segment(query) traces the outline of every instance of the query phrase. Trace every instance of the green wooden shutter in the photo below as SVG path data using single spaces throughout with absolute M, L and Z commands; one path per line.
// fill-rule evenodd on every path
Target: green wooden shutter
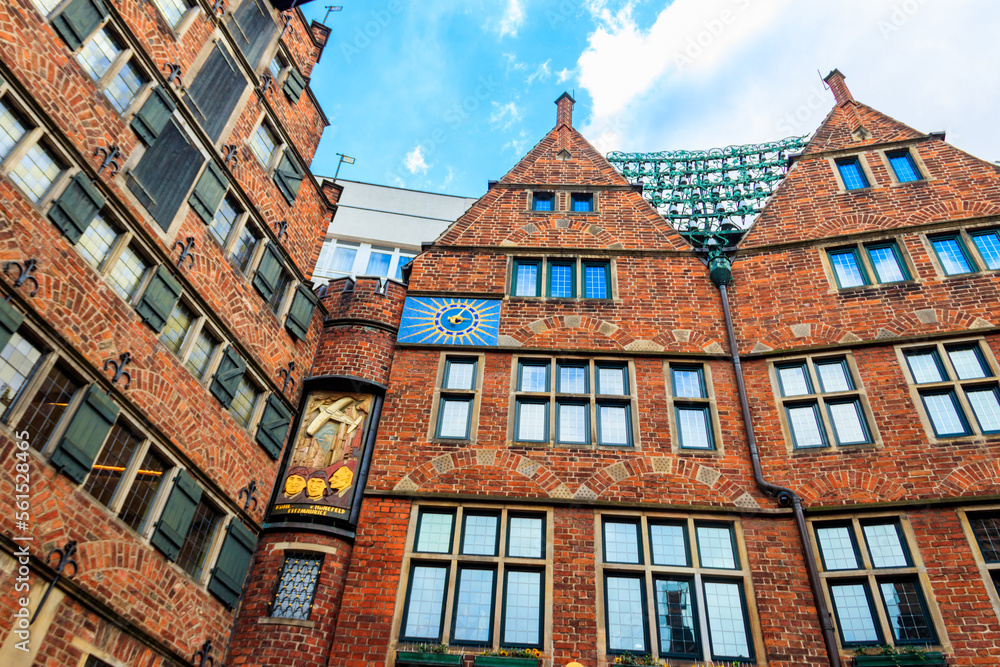
M 76 244 L 87 229 L 94 218 L 104 205 L 105 199 L 89 180 L 79 173 L 71 182 L 49 211 L 48 216 L 69 240 L 72 244 Z
M 275 182 L 288 203 L 292 204 L 296 197 L 303 179 L 303 172 L 294 159 L 290 157 L 288 150 L 286 150 L 275 172 L 274 177 Z
M 293 67 L 291 67 L 283 87 L 283 90 L 290 99 L 293 105 L 297 103 L 301 96 L 306 86 L 306 82 L 303 76 Z
M 233 400 L 241 379 L 246 370 L 246 363 L 231 344 L 224 352 L 220 365 L 214 376 L 210 389 L 211 393 L 221 402 L 224 407 L 228 408 Z
M 300 284 L 297 289 L 284 325 L 297 339 L 305 339 L 318 299 L 314 293 L 305 286 Z
M 150 281 L 141 299 L 136 307 L 137 311 L 151 328 L 158 333 L 162 331 L 182 291 L 181 285 L 170 273 L 166 266 L 160 265 Z
M 166 125 L 175 108 L 175 104 L 167 92 L 161 87 L 156 87 L 151 92 L 147 100 L 131 122 L 131 127 L 146 145 L 151 145 Z
M 108 13 L 101 0 L 75 0 L 62 12 L 51 21 L 53 27 L 73 52 L 79 48 L 90 34 L 97 28 Z
M 81 483 L 89 472 L 97 455 L 119 412 L 119 408 L 96 385 L 92 385 L 50 458 L 51 464 L 77 483 Z
M 189 203 L 205 224 L 210 224 L 228 188 L 229 182 L 223 170 L 213 161 L 209 161 L 190 198 Z
M 242 592 L 243 584 L 250 566 L 258 541 L 257 537 L 241 522 L 234 518 L 230 524 L 215 566 L 212 571 L 212 577 L 207 588 L 230 608 L 234 607 Z
M 280 254 L 271 242 L 265 246 L 263 255 L 254 277 L 253 284 L 264 299 L 269 302 L 273 297 L 283 266 Z
M 256 436 L 257 442 L 262 445 L 272 458 L 278 459 L 291 419 L 291 415 L 277 396 L 272 393 L 268 398 Z
M 17 331 L 25 316 L 17 310 L 15 307 L 5 300 L 0 300 L 0 351 L 6 346 L 12 336 Z
M 202 489 L 188 472 L 182 469 L 178 473 L 175 482 L 151 539 L 151 544 L 163 552 L 168 560 L 175 561 L 185 541 L 197 507 L 202 497 Z

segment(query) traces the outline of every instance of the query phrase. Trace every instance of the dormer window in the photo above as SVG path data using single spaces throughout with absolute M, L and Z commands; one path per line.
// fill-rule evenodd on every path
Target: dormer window
M 571 211 L 576 212 L 591 212 L 594 210 L 593 201 L 593 194 L 589 193 L 571 193 Z
M 918 169 L 912 156 L 908 149 L 904 149 L 885 153 L 888 159 L 898 182 L 903 183 L 923 180 L 923 177 Z
M 836 164 L 845 188 L 847 190 L 865 189 L 870 187 L 859 160 L 857 157 L 853 157 L 836 160 Z
M 539 211 L 554 211 L 554 192 L 534 192 L 532 198 L 532 210 Z

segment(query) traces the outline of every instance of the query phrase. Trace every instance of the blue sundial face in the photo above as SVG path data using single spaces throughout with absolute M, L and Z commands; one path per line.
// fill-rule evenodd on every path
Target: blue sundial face
M 500 300 L 457 298 L 410 297 L 406 301 L 402 317 L 398 342 L 455 345 L 496 345 L 498 332 Z

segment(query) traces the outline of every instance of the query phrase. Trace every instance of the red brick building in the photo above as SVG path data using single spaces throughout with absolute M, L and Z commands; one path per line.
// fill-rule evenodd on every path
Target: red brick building
M 4 266 L 0 305 L 0 486 L 5 502 L 0 525 L 0 665 L 146 666 L 200 664 L 203 655 L 222 665 L 245 575 L 250 565 L 289 424 L 317 350 L 324 316 L 308 279 L 335 204 L 336 189 L 324 192 L 308 169 L 326 121 L 306 82 L 330 31 L 294 10 L 281 13 L 262 0 L 111 2 L 99 0 L 15 0 L 0 6 L 0 257 Z

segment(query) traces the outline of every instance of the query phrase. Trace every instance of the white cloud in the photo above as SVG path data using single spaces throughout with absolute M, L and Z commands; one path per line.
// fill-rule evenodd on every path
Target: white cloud
M 526 130 L 520 130 L 518 137 L 512 139 L 505 144 L 502 148 L 503 152 L 509 150 L 519 157 L 520 157 L 526 154 L 530 145 L 530 138 Z
M 426 173 L 430 166 L 424 160 L 422 145 L 417 144 L 412 151 L 407 153 L 404 159 L 404 165 L 411 174 L 422 173 Z
M 527 77 L 526 84 L 530 86 L 536 80 L 543 82 L 548 81 L 551 77 L 551 73 L 549 65 L 551 61 L 551 58 L 538 66 L 534 72 Z
M 564 68 L 564 69 L 556 73 L 557 78 L 556 83 L 561 84 L 567 81 L 573 73 L 570 69 Z
M 503 52 L 502 56 L 506 61 L 506 73 L 508 74 L 512 71 L 523 71 L 527 69 L 527 64 L 517 60 L 516 54 L 508 52 Z
M 505 130 L 509 129 L 512 125 L 520 120 L 523 116 L 522 112 L 514 101 L 507 102 L 506 104 L 501 104 L 495 101 L 491 103 L 493 107 L 493 111 L 490 116 L 489 121 L 495 127 L 500 127 Z
M 508 35 L 516 38 L 518 30 L 523 23 L 525 19 L 524 11 L 520 0 L 507 0 L 507 5 L 503 16 L 497 28 L 500 39 Z

